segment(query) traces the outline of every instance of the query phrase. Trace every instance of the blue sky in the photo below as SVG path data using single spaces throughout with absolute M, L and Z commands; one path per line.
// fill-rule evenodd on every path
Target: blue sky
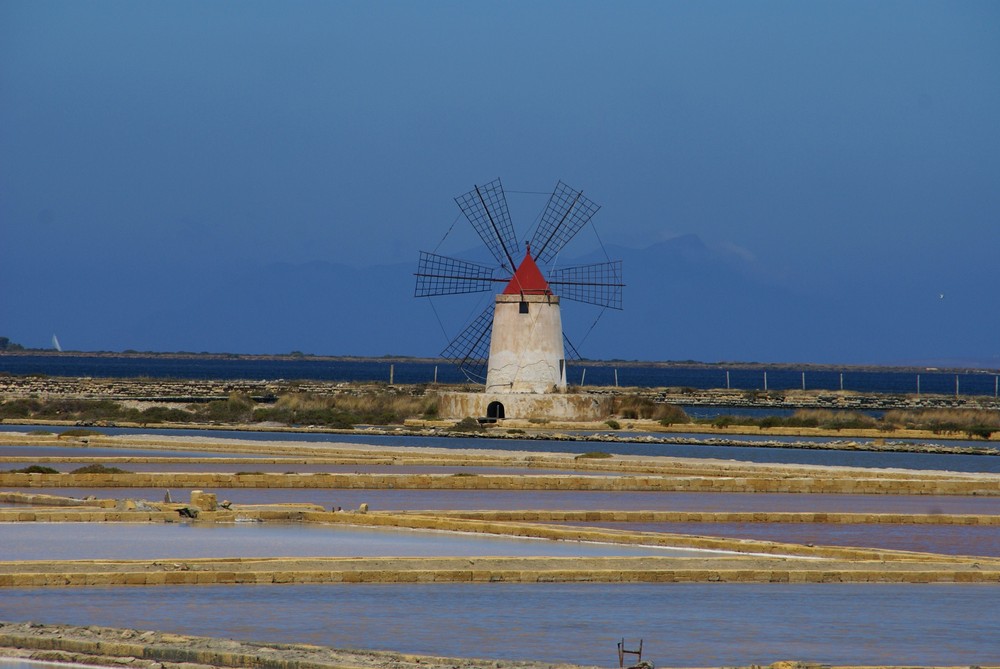
M 1000 9 L 996 2 L 120 2 L 1 2 L 0 8 L 0 335 L 29 346 L 47 346 L 56 332 L 65 348 L 434 355 L 462 323 L 445 323 L 445 335 L 427 305 L 410 308 L 412 285 L 378 279 L 415 264 L 418 250 L 432 250 L 459 213 L 451 198 L 500 175 L 507 190 L 544 191 L 561 178 L 603 206 L 595 221 L 601 240 L 652 267 L 626 268 L 626 312 L 602 317 L 590 357 L 888 363 L 962 358 L 1000 365 L 1000 315 L 996 291 L 1000 227 Z M 638 253 L 693 234 L 706 250 L 679 278 L 673 256 Z M 545 198 L 511 194 L 511 209 L 523 235 Z M 724 276 L 746 289 L 731 306 L 724 290 L 701 290 Z M 582 256 L 594 249 L 596 236 L 586 229 L 570 248 Z M 364 296 L 341 313 L 344 290 Z M 284 299 L 313 314 L 281 311 Z M 468 251 L 458 232 L 449 252 Z M 240 314 L 219 315 L 239 303 Z

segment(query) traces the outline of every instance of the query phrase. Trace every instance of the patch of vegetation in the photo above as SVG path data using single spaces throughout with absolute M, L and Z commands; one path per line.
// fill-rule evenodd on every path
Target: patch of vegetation
M 67 430 L 62 432 L 58 435 L 60 438 L 65 437 L 76 437 L 97 436 L 103 434 L 94 430 L 78 428 Z
M 265 472 L 257 471 L 239 471 L 235 473 L 238 476 L 242 476 L 263 475 Z
M 600 451 L 589 451 L 575 456 L 575 460 L 586 459 L 604 459 L 613 457 L 612 455 L 606 452 Z
M 963 432 L 972 439 L 976 437 L 987 439 L 995 432 L 1000 431 L 1000 412 L 980 409 L 927 409 L 923 410 L 894 410 L 886 412 L 882 421 L 890 422 L 908 429 L 916 429 L 929 430 L 937 434 L 956 432 Z
M 26 349 L 23 345 L 13 342 L 7 337 L 0 337 L 0 351 L 22 351 Z
M 117 467 L 109 467 L 96 463 L 94 464 L 84 466 L 71 471 L 72 474 L 117 474 L 130 473 L 126 470 L 124 470 Z
M 638 419 L 655 420 L 667 425 L 678 423 L 689 423 L 690 419 L 681 407 L 661 402 L 657 402 L 647 396 L 636 395 L 625 395 L 615 398 L 613 412 L 625 419 Z
M 481 432 L 485 429 L 476 418 L 469 417 L 465 417 L 447 429 L 458 432 Z
M 244 393 L 232 392 L 226 400 L 215 400 L 200 406 L 197 412 L 200 418 L 211 422 L 234 423 L 243 423 L 250 422 L 253 415 L 254 403 L 252 399 Z
M 27 418 L 32 416 L 42 405 L 41 401 L 34 399 L 13 399 L 0 404 L 0 417 L 7 418 Z
M 613 430 L 617 430 L 621 429 L 621 425 L 618 421 L 611 419 L 604 422 L 609 428 Z
M 691 419 L 683 409 L 677 406 L 669 404 L 662 404 L 658 406 L 657 417 L 660 424 L 666 427 L 675 424 L 683 424 L 690 423 Z
M 337 429 L 350 429 L 359 424 L 379 425 L 402 424 L 406 419 L 421 417 L 432 420 L 438 416 L 438 397 L 424 395 L 422 387 L 415 394 L 395 393 L 382 387 L 372 390 L 334 396 L 322 395 L 306 392 L 293 392 L 279 396 L 272 406 L 254 408 L 252 419 L 258 422 L 268 421 L 294 425 L 317 425 Z
M 971 438 L 976 438 L 989 439 L 996 430 L 995 428 L 988 426 L 972 426 L 965 429 L 966 434 Z
M 57 474 L 61 472 L 51 467 L 36 465 L 32 465 L 24 468 L 8 470 L 11 473 L 36 474 Z
M 516 428 L 512 428 L 507 430 L 507 434 L 514 435 L 522 435 L 526 432 L 522 429 Z
M 134 420 L 141 423 L 162 423 L 166 422 L 175 423 L 180 423 L 191 422 L 195 417 L 194 413 L 186 410 L 161 406 L 152 406 L 138 413 Z
M 44 430 L 38 429 L 40 430 L 33 430 L 26 433 L 30 436 L 51 436 L 54 434 L 50 431 Z

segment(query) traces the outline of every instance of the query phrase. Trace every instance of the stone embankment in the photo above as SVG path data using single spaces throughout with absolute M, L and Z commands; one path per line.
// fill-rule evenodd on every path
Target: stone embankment
M 0 476 L 0 488 L 269 488 L 350 489 L 515 490 L 707 492 L 914 495 L 967 495 L 1000 496 L 1000 478 L 891 479 L 871 477 L 839 478 L 792 477 L 774 478 L 764 475 L 756 477 L 644 476 L 504 475 L 472 474 L 376 474 L 316 473 L 294 474 L 266 473 L 241 474 L 181 472 L 112 474 L 32 474 L 2 472 Z
M 128 629 L 121 629 L 93 626 L 83 627 L 0 622 L 0 657 L 137 669 L 197 669 L 254 667 L 258 669 L 598 669 L 575 665 L 525 661 L 441 657 L 377 651 L 362 651 L 339 649 L 309 644 L 272 644 Z M 792 661 L 780 661 L 767 666 L 747 665 L 746 669 L 862 669 Z M 1000 665 L 981 665 L 982 669 L 1000 669 Z
M 164 632 L 109 628 L 93 626 L 83 627 L 0 622 L 0 657 L 23 658 L 38 661 L 71 663 L 137 669 L 205 669 L 216 667 L 271 669 L 558 669 L 571 669 L 571 665 L 556 665 L 541 662 L 452 658 L 373 651 L 356 651 L 302 644 L 272 644 L 173 634 Z
M 201 402 L 226 398 L 233 392 L 242 393 L 258 401 L 271 401 L 283 393 L 300 392 L 329 396 L 374 392 L 419 395 L 441 391 L 469 390 L 467 386 L 383 384 L 298 380 L 181 380 L 136 378 L 120 379 L 77 377 L 3 376 L 0 380 L 0 397 L 11 398 L 35 397 L 40 398 L 60 397 L 122 401 L 181 402 Z M 867 411 L 903 409 L 958 408 L 1000 410 L 1000 400 L 992 396 L 866 393 L 849 391 L 809 390 L 756 391 L 721 389 L 610 387 L 585 387 L 573 391 L 597 395 L 638 395 L 658 402 L 686 406 L 699 406 L 845 409 Z
M 845 560 L 808 561 L 766 557 L 725 559 L 651 557 L 645 558 L 481 558 L 457 557 L 449 558 L 224 558 L 98 561 L 39 561 L 28 563 L 0 563 L 0 587 L 66 587 L 123 586 L 311 584 L 344 583 L 676 583 L 947 583 L 1000 584 L 1000 564 L 982 561 L 868 562 Z

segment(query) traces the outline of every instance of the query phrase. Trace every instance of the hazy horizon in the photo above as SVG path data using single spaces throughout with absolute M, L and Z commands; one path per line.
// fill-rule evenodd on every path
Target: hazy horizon
M 566 262 L 593 257 L 603 244 L 625 263 L 624 312 L 566 308 L 567 336 L 590 358 L 879 364 L 968 359 L 1000 367 L 1000 317 L 995 290 L 1000 225 L 1000 5 L 992 2 L 736 2 L 550 2 L 532 3 L 245 2 L 97 3 L 7 1 L 0 5 L 0 335 L 27 347 L 50 348 L 55 334 L 65 349 L 436 356 L 469 320 L 477 302 L 412 298 L 418 251 L 433 251 L 450 230 L 439 252 L 464 257 L 479 243 L 452 198 L 500 176 L 519 239 L 528 233 L 557 179 L 583 190 L 602 209 L 564 252 Z

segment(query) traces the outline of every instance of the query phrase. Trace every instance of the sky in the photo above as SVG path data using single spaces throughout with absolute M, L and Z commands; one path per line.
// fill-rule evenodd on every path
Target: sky
M 437 355 L 476 307 L 414 300 L 412 275 L 420 249 L 474 257 L 478 245 L 452 198 L 500 176 L 520 235 L 526 234 L 558 179 L 580 189 L 603 208 L 564 252 L 582 258 L 606 251 L 625 260 L 625 311 L 572 316 L 592 358 L 890 364 L 959 361 L 1000 368 L 997 262 L 1000 249 L 1000 3 L 955 1 L 453 2 L 93 2 L 0 0 L 0 335 L 29 347 L 49 347 L 55 333 L 65 349 L 280 353 L 295 350 L 328 355 Z

